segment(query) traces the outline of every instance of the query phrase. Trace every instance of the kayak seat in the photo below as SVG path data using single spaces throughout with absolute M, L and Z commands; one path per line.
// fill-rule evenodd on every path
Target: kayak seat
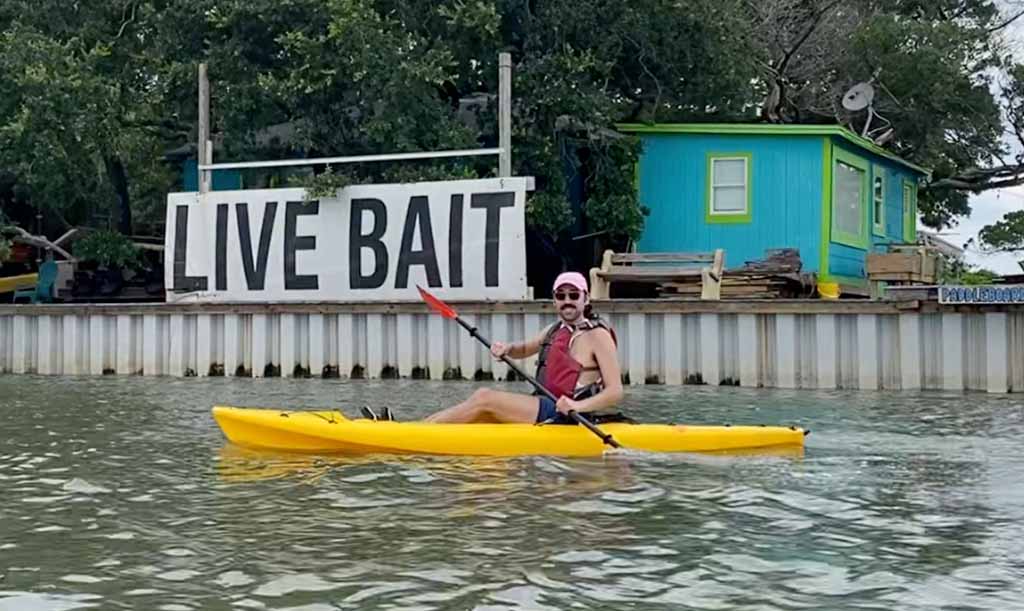
M 597 425 L 609 423 L 618 423 L 639 424 L 637 421 L 619 412 L 596 412 L 592 413 L 582 413 L 581 415 L 593 424 Z M 566 424 L 578 424 L 573 420 L 569 420 Z

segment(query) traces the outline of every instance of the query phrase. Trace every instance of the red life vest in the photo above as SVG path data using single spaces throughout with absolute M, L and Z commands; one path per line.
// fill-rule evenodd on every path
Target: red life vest
M 603 381 L 599 378 L 595 383 L 581 389 L 577 389 L 577 383 L 582 372 L 587 371 L 599 371 L 599 367 L 584 367 L 571 355 L 570 343 L 576 334 L 585 332 L 598 328 L 604 328 L 610 332 L 614 341 L 618 343 L 614 330 L 601 320 L 585 320 L 574 329 L 561 323 L 552 326 L 542 342 L 538 359 L 536 379 L 556 397 L 564 396 L 576 399 L 598 393 L 603 387 Z

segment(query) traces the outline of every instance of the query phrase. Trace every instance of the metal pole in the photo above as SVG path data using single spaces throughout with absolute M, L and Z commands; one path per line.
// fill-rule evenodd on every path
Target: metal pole
M 287 160 L 258 161 L 250 162 L 229 162 L 204 165 L 199 165 L 200 169 L 214 170 L 219 169 L 263 168 L 270 167 L 301 166 L 324 164 L 339 164 L 386 161 L 446 158 L 468 156 L 500 155 L 500 148 L 488 148 L 486 149 L 470 149 L 439 151 L 348 156 L 338 157 L 306 158 Z M 213 157 L 210 151 L 209 156 Z
M 199 63 L 199 93 L 197 153 L 199 166 L 201 167 L 210 163 L 210 150 L 208 146 L 209 141 L 210 119 L 209 113 L 210 105 L 210 94 L 206 63 Z M 199 169 L 199 193 L 210 192 L 210 171 Z
M 498 177 L 511 177 L 511 76 L 512 66 L 510 53 L 504 52 L 499 54 L 499 146 L 500 150 Z

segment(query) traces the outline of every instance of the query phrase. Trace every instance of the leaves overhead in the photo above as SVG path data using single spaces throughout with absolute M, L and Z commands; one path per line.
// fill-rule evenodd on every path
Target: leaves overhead
M 844 110 L 841 96 L 855 82 L 872 81 L 876 92 L 872 132 L 889 149 L 934 171 L 934 183 L 921 191 L 920 204 L 925 223 L 943 228 L 969 212 L 968 195 L 984 189 L 1024 182 L 1024 68 L 1011 62 L 1004 36 L 1017 5 L 1002 13 L 994 0 L 638 0 L 634 2 L 547 0 L 121 0 L 70 4 L 57 0 L 3 0 L 0 8 L 0 202 L 9 207 L 30 201 L 71 225 L 106 217 L 124 227 L 124 208 L 138 231 L 160 231 L 166 192 L 180 188 L 180 153 L 195 149 L 197 63 L 210 64 L 213 130 L 219 160 L 345 155 L 497 146 L 497 55 L 506 50 L 513 56 L 513 172 L 536 177 L 538 190 L 529 197 L 528 223 L 551 236 L 601 232 L 618 243 L 639 236 L 647 212 L 633 190 L 633 167 L 640 150 L 636 140 L 614 130 L 616 122 L 741 122 L 842 123 L 860 134 L 866 115 Z M 321 190 L 358 182 L 494 175 L 494 158 L 473 158 L 321 168 L 297 180 Z M 286 178 L 251 171 L 247 184 L 278 184 Z

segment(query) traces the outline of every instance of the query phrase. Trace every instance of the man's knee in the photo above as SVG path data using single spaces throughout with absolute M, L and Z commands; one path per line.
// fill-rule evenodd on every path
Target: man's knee
M 471 403 L 476 406 L 486 406 L 492 404 L 495 396 L 495 391 L 488 388 L 480 388 L 473 392 L 470 398 Z

